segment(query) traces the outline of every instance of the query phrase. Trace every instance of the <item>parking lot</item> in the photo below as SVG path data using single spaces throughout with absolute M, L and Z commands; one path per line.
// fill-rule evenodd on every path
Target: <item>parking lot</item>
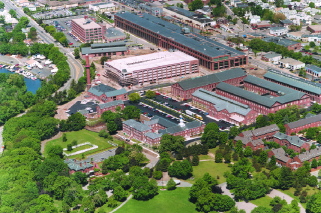
M 58 17 L 69 16 L 73 15 L 73 12 L 67 9 L 58 9 L 60 10 L 55 10 L 46 12 L 42 12 L 34 14 L 33 17 L 36 19 L 49 19 L 57 17 L 58 19 Z
M 140 103 L 126 103 L 126 105 L 134 105 L 138 107 L 142 112 L 144 114 L 149 117 L 157 116 L 162 117 L 175 123 L 180 123 L 178 110 L 186 115 L 183 119 L 187 122 L 194 120 L 198 120 L 206 124 L 212 122 L 217 123 L 221 130 L 227 129 L 233 125 L 229 123 L 222 120 L 218 121 L 211 118 L 206 115 L 208 113 L 193 107 L 188 103 L 184 102 L 180 102 L 163 95 L 157 95 L 154 100 L 159 104 L 152 105 L 148 99 L 144 99 L 144 97 Z M 185 114 L 186 110 L 190 111 L 196 114 L 202 118 L 198 119 L 193 116 Z M 174 109 L 174 113 L 172 110 L 169 109 Z
M 76 37 L 70 34 L 71 30 L 71 20 L 74 19 L 81 18 L 84 16 L 80 15 L 78 16 L 74 16 L 70 17 L 60 18 L 52 20 L 48 20 L 44 21 L 44 23 L 55 26 L 57 30 L 58 31 L 62 32 L 65 34 L 68 41 L 71 47 L 79 47 L 81 43 Z

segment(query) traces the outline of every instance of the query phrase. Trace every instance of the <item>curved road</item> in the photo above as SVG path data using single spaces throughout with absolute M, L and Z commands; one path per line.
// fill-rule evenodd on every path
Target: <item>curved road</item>
M 73 57 L 71 49 L 63 47 L 60 43 L 58 45 L 58 43 L 54 46 L 57 46 L 60 50 L 62 52 L 67 56 L 67 61 L 70 67 L 70 74 L 71 78 L 65 83 L 65 85 L 60 88 L 59 91 L 64 90 L 69 88 L 71 83 L 72 79 L 78 80 L 83 74 L 83 67 L 80 62 Z M 29 17 L 30 22 L 29 22 L 32 26 L 36 28 L 38 35 L 44 42 L 49 44 L 53 43 L 54 44 L 55 43 L 55 39 L 49 34 L 45 32 L 43 28 L 36 22 L 33 19 L 23 12 L 22 8 L 19 7 L 15 5 L 9 0 L 8 0 L 3 1 L 3 2 L 8 10 L 12 9 L 16 11 L 18 17 L 20 17 L 24 16 Z

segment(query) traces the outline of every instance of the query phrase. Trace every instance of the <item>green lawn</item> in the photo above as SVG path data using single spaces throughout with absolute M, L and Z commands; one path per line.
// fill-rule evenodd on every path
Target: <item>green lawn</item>
M 132 199 L 126 203 L 123 207 L 116 211 L 116 213 L 171 213 L 169 212 L 176 213 L 196 213 L 195 206 L 194 204 L 188 201 L 190 188 L 183 188 L 179 187 L 173 191 L 159 191 L 159 194 L 152 199 L 148 201 L 139 201 Z
M 71 143 L 72 141 L 76 140 L 78 144 L 89 142 L 98 146 L 98 148 L 96 149 L 85 152 L 85 156 L 101 152 L 101 151 L 106 150 L 112 148 L 112 147 L 113 146 L 106 141 L 108 140 L 98 136 L 98 133 L 90 131 L 83 129 L 84 130 L 70 132 L 66 132 L 67 140 L 67 142 L 63 142 L 61 137 L 57 139 L 49 141 L 46 143 L 45 152 L 45 157 L 46 155 L 46 148 L 50 146 L 51 145 L 59 145 L 63 148 L 67 148 L 67 144 Z M 81 159 L 82 155 L 83 154 L 77 154 L 79 155 L 75 155 L 68 157 L 70 158 L 74 158 Z M 111 142 L 114 143 L 119 144 L 122 142 L 115 139 Z
M 255 200 L 251 200 L 250 203 L 252 203 L 258 206 L 262 206 L 270 208 L 272 208 L 270 205 L 271 200 L 272 202 L 272 198 L 267 196 L 263 197 L 262 197 Z
M 215 160 L 212 158 L 208 155 L 199 155 L 199 160 Z
M 193 166 L 193 171 L 194 181 L 187 181 L 192 183 L 199 178 L 204 177 L 202 176 L 206 173 L 210 173 L 209 174 L 216 179 L 217 177 L 218 176 L 219 176 L 218 183 L 221 183 L 226 182 L 226 178 L 224 177 L 223 176 L 224 173 L 231 170 L 228 166 L 228 164 L 222 163 L 216 163 L 213 161 L 201 161 L 198 166 Z

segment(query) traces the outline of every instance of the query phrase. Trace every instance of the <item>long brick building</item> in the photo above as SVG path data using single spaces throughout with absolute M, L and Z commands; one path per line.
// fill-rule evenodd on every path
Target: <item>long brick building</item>
M 266 114 L 272 113 L 285 108 L 291 105 L 297 105 L 301 107 L 309 107 L 311 103 L 309 96 L 302 92 L 297 91 L 253 76 L 247 76 L 244 80 L 244 89 L 223 82 L 217 85 L 216 89 L 216 93 L 223 96 L 239 102 L 250 106 L 254 110 L 261 114 L 268 115 Z
M 321 125 L 321 114 L 318 114 L 318 115 L 307 117 L 303 119 L 300 119 L 300 120 L 285 124 L 286 133 L 290 135 L 290 134 L 294 133 L 298 133 L 299 131 L 313 127 L 320 127 Z
M 190 33 L 182 34 L 182 29 L 178 26 L 148 14 L 144 13 L 140 16 L 128 12 L 116 13 L 114 17 L 115 21 L 115 26 L 138 36 L 165 49 L 177 49 L 198 59 L 199 59 L 199 64 L 211 70 L 216 70 L 223 69 L 245 65 L 249 62 L 245 53 L 238 51 L 232 48 L 195 33 Z
M 172 95 L 179 98 L 183 100 L 192 98 L 192 94 L 197 90 L 202 88 L 209 91 L 213 91 L 220 82 L 224 82 L 232 85 L 239 86 L 243 84 L 243 80 L 246 76 L 246 72 L 243 69 L 239 68 L 234 68 L 228 70 L 200 77 L 192 78 L 182 81 L 176 83 L 171 86 L 171 91 Z
M 289 149 L 291 149 L 298 153 L 300 153 L 302 149 L 308 150 L 310 149 L 310 145 L 306 142 L 302 140 L 297 136 L 293 136 L 287 135 L 283 133 L 279 132 L 277 132 L 273 137 L 273 141 L 281 145 L 281 146 L 285 146 Z
M 318 103 L 321 103 L 321 84 L 312 82 L 299 77 L 288 74 L 274 70 L 270 70 L 264 75 L 264 79 L 265 79 L 272 82 L 277 83 L 284 86 L 303 92 L 310 96 L 311 101 L 314 101 Z
M 105 103 L 117 100 L 124 100 L 122 101 L 128 100 L 128 92 L 123 88 L 118 90 L 114 88 L 103 84 L 101 84 L 92 87 L 88 90 L 86 98 L 88 99 L 97 100 L 97 101 Z
M 198 108 L 203 110 L 209 113 L 209 116 L 213 117 L 218 120 L 221 119 L 237 125 L 248 125 L 254 122 L 256 118 L 259 114 L 255 111 L 250 108 L 249 106 L 227 98 L 219 95 L 213 92 L 208 91 L 203 89 L 199 89 L 193 93 L 192 104 Z

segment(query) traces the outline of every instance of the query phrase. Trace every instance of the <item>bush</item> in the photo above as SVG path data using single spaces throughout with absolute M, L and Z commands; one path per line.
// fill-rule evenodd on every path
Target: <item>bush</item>
M 72 149 L 73 151 L 72 144 L 68 144 L 67 147 L 67 151 L 72 151 Z
M 154 171 L 153 173 L 153 177 L 157 180 L 159 180 L 163 177 L 163 173 L 160 171 Z

